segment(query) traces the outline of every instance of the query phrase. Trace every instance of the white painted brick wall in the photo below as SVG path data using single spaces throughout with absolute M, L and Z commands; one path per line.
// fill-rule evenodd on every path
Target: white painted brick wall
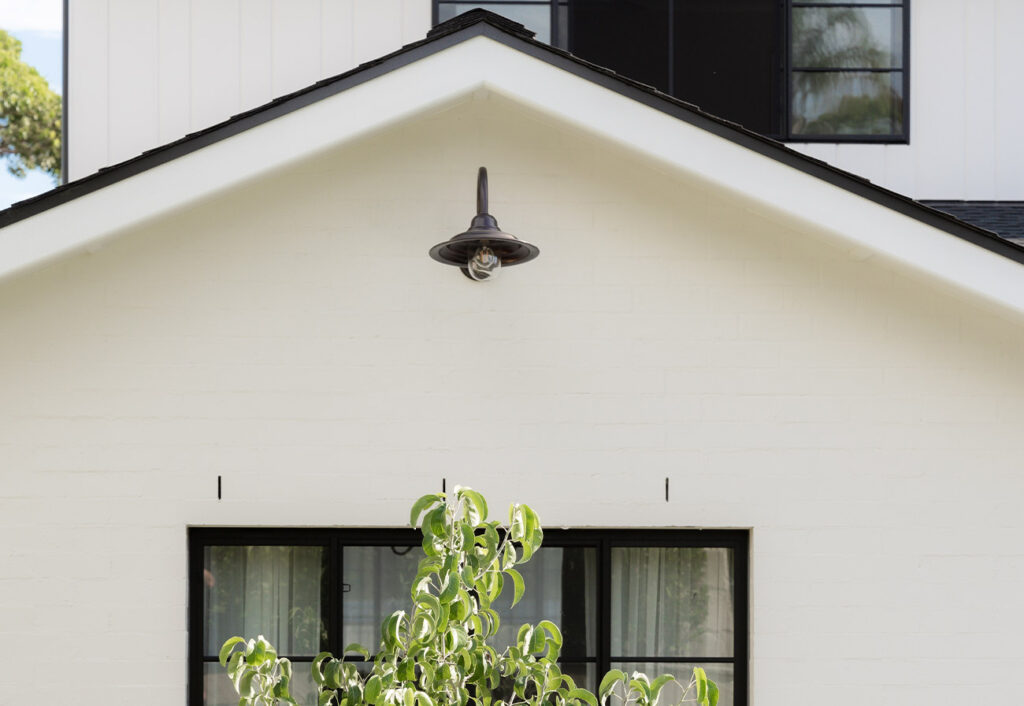
M 861 705 L 867 698 L 909 704 L 1014 703 L 1021 690 L 1022 475 L 1024 375 L 1019 359 L 1024 337 L 1021 319 L 886 261 L 860 258 L 802 225 L 492 98 L 453 106 L 133 231 L 92 255 L 76 256 L 0 284 L 0 617 L 7 648 L 0 683 L 5 703 L 36 702 L 58 681 L 82 703 L 180 705 L 186 696 L 186 527 L 191 525 L 400 526 L 412 499 L 449 481 L 475 484 L 499 507 L 513 499 L 532 503 L 549 526 L 752 527 L 752 705 Z M 426 249 L 469 224 L 478 165 L 490 167 L 493 211 L 504 228 L 540 245 L 542 257 L 483 286 L 429 260 Z M 664 477 L 672 478 L 671 502 L 663 500 Z M 224 500 L 216 500 L 217 475 L 224 478 Z

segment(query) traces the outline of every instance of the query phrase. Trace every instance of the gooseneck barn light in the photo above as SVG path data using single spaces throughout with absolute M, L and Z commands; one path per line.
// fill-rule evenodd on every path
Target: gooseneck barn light
M 539 248 L 500 230 L 495 218 L 488 213 L 488 184 L 486 167 L 479 168 L 477 186 L 477 215 L 473 218 L 467 231 L 454 236 L 448 241 L 435 245 L 429 252 L 430 256 L 438 262 L 459 267 L 466 276 L 477 281 L 484 281 L 497 275 L 501 268 L 524 263 L 539 256 Z

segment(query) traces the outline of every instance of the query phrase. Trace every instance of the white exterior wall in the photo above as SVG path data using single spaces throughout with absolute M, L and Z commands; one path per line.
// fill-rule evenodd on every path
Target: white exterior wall
M 423 38 L 430 27 L 430 0 L 72 0 L 69 21 L 69 175 L 75 179 L 192 132 Z M 1018 127 L 1024 123 L 1024 98 L 1018 68 L 1024 64 L 1024 3 L 1014 0 L 915 0 L 911 8 L 911 141 L 909 145 L 793 144 L 795 148 L 913 198 L 1024 200 L 1024 141 Z
M 513 499 L 533 504 L 548 526 L 752 528 L 751 704 L 861 706 L 866 698 L 916 704 L 1014 703 L 1024 684 L 1024 608 L 1018 598 L 1024 575 L 1020 418 L 1024 418 L 1024 322 L 1019 316 L 806 229 L 801 223 L 555 124 L 497 98 L 477 96 L 129 232 L 92 254 L 77 255 L 0 282 L 0 621 L 8 649 L 0 686 L 11 703 L 34 702 L 52 680 L 58 653 L 60 677 L 82 703 L 180 705 L 186 696 L 186 527 L 197 525 L 346 526 L 402 525 L 412 499 L 447 482 L 475 485 L 499 508 Z M 429 260 L 426 249 L 464 227 L 472 214 L 475 169 L 491 167 L 492 210 L 503 227 L 541 246 L 541 258 L 483 286 Z
M 69 0 L 68 174 L 72 180 L 207 127 L 242 112 L 393 51 L 410 42 L 422 39 L 430 28 L 431 0 Z

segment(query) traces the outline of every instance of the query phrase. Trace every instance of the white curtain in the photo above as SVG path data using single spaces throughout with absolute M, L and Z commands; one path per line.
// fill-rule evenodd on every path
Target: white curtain
M 733 625 L 734 587 L 731 550 L 723 548 L 645 548 L 612 548 L 612 620 L 611 649 L 613 657 L 728 657 L 733 655 Z
M 325 561 L 323 548 L 315 546 L 212 546 L 205 549 L 204 577 L 205 589 L 204 604 L 206 633 L 204 637 L 204 651 L 207 656 L 217 655 L 223 642 L 233 636 L 254 637 L 262 633 L 282 655 L 315 655 L 319 652 L 324 628 L 321 601 L 321 584 Z

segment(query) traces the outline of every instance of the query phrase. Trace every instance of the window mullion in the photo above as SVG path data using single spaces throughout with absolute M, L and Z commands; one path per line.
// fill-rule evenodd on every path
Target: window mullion
M 335 532 L 331 535 L 329 546 L 327 590 L 329 594 L 327 603 L 328 609 L 328 644 L 327 651 L 338 656 L 342 647 L 342 634 L 344 618 L 343 611 L 344 596 L 343 591 L 344 570 L 343 561 L 343 543 L 339 533 Z
M 610 669 L 611 637 L 611 567 L 610 544 L 606 536 L 602 536 L 599 543 L 598 562 L 600 577 L 598 588 L 599 619 L 596 624 L 598 635 L 598 668 L 597 679 L 599 683 L 603 675 Z

